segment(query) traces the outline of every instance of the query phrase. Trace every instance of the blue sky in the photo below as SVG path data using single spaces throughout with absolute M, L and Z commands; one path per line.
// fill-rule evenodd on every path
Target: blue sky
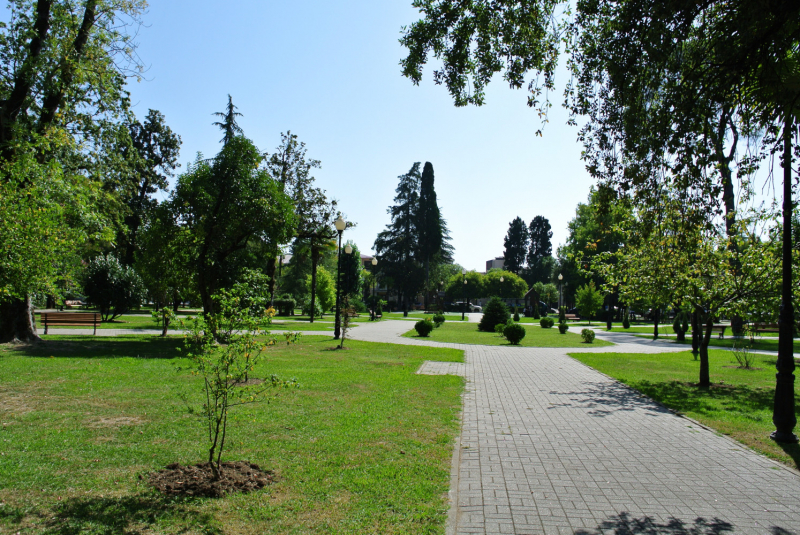
M 307 143 L 308 155 L 323 162 L 315 174 L 318 185 L 339 201 L 346 217 L 358 226 L 345 234 L 367 254 L 377 234 L 390 221 L 385 209 L 391 204 L 398 177 L 416 161 L 433 163 L 438 201 L 452 233 L 456 261 L 469 269 L 483 270 L 487 259 L 503 254 L 503 240 L 510 221 L 518 215 L 528 222 L 538 214 L 550 219 L 555 247 L 567 239 L 566 223 L 574 216 L 576 203 L 585 201 L 592 182 L 581 161 L 576 128 L 566 126 L 566 113 L 555 105 L 542 139 L 534 135 L 540 124 L 536 113 L 526 106 L 527 92 L 510 90 L 499 78 L 490 86 L 485 107 L 456 108 L 444 87 L 434 85 L 429 70 L 418 88 L 400 74 L 399 62 L 405 51 L 398 43 L 401 27 L 419 18 L 410 0 L 388 1 L 363 0 L 274 2 L 270 1 L 153 0 L 139 35 L 139 53 L 148 70 L 143 82 L 130 81 L 130 89 L 137 115 L 142 118 L 150 107 L 165 114 L 168 125 L 182 137 L 181 163 L 192 161 L 198 151 L 210 156 L 219 150 L 221 133 L 213 124 L 212 112 L 223 111 L 229 92 L 242 115 L 239 124 L 260 149 L 272 152 L 280 141 L 280 132 L 290 130 Z

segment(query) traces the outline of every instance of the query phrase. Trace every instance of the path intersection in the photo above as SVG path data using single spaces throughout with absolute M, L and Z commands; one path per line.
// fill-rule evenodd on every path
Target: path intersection
M 465 364 L 426 362 L 417 373 L 463 375 L 467 381 L 463 402 L 461 432 L 454 452 L 448 534 L 692 534 L 743 533 L 779 535 L 800 534 L 800 474 L 688 419 L 680 417 L 624 385 L 567 356 L 577 352 L 661 352 L 686 350 L 668 342 L 655 342 L 620 333 L 598 333 L 598 337 L 618 344 L 595 349 L 503 347 L 437 343 L 399 337 L 410 328 L 408 322 L 387 320 L 353 329 L 349 337 L 369 341 L 447 347 L 465 349 Z

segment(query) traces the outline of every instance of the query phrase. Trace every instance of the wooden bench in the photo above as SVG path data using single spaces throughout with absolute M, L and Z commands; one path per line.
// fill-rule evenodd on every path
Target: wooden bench
M 761 333 L 779 333 L 779 325 L 776 323 L 754 323 L 747 325 L 750 333 L 751 341 L 752 341 L 754 335 Z
M 40 314 L 40 320 L 45 329 L 43 334 L 48 334 L 48 326 L 90 326 L 94 327 L 94 335 L 96 335 L 97 326 L 101 324 L 101 314 L 97 313 L 52 312 L 44 312 Z
M 719 337 L 720 339 L 724 338 L 724 334 L 728 326 L 727 324 L 716 324 L 712 326 L 712 332 L 719 332 Z
M 565 317 L 566 321 L 577 321 L 580 319 L 578 315 L 574 314 L 565 314 Z

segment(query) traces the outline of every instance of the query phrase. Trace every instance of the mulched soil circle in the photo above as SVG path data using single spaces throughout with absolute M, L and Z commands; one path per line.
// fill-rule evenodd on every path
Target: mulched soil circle
M 149 474 L 149 484 L 165 495 L 174 496 L 187 496 L 220 497 L 230 494 L 241 492 L 245 493 L 260 489 L 270 484 L 276 479 L 273 471 L 264 471 L 257 465 L 244 461 L 222 462 L 220 469 L 220 479 L 215 481 L 211 467 L 209 463 L 202 463 L 190 466 L 183 466 L 178 463 L 174 463 L 159 471 Z

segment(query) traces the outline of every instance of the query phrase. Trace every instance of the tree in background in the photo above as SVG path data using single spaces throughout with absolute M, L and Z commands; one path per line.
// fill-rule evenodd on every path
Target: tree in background
M 236 117 L 240 117 L 243 115 L 235 110 L 238 108 L 232 103 L 232 97 L 229 93 L 228 98 L 228 102 L 225 112 L 215 112 L 213 115 L 221 118 L 221 121 L 215 122 L 212 125 L 217 126 L 224 132 L 224 137 L 219 141 L 225 145 L 232 141 L 236 136 L 243 135 L 243 131 L 236 121 Z
M 577 289 L 576 296 L 576 305 L 582 316 L 586 316 L 591 324 L 591 319 L 594 314 L 599 311 L 603 304 L 603 297 L 599 290 L 597 290 L 593 281 L 588 281 L 590 282 Z
M 528 250 L 529 240 L 529 233 L 528 228 L 520 217 L 516 217 L 509 225 L 506 237 L 504 239 L 504 268 L 516 274 L 520 273 L 524 265 L 526 254 Z
M 129 103 L 124 87 L 125 77 L 137 74 L 138 66 L 133 36 L 146 3 L 138 0 L 123 3 L 98 0 L 79 2 L 41 0 L 37 2 L 12 2 L 8 19 L 0 31 L 0 62 L 3 74 L 0 78 L 0 197 L 0 250 L 4 250 L 0 278 L 0 342 L 39 340 L 32 318 L 32 294 L 41 291 L 52 294 L 58 293 L 58 281 L 71 278 L 80 261 L 81 249 L 89 236 L 112 241 L 105 215 L 101 209 L 106 197 L 99 189 L 100 174 L 95 173 L 97 156 L 88 150 L 125 112 Z
M 244 251 L 250 241 L 268 239 L 273 243 L 285 243 L 292 234 L 295 224 L 293 205 L 280 186 L 260 164 L 263 157 L 253 143 L 242 136 L 237 136 L 226 143 L 218 155 L 210 162 L 199 157 L 179 179 L 170 202 L 176 220 L 182 228 L 182 246 L 191 249 L 191 264 L 185 267 L 193 272 L 205 314 L 214 311 L 213 295 L 224 286 L 226 280 L 236 279 L 236 265 L 231 262 L 236 252 Z
M 84 284 L 84 290 L 89 304 L 98 308 L 104 321 L 110 321 L 136 307 L 140 305 L 145 296 L 145 290 L 142 280 L 132 267 L 122 265 L 118 259 L 111 255 L 97 257 L 90 262 L 87 268 Z
M 391 222 L 384 231 L 379 233 L 373 246 L 380 259 L 378 270 L 393 281 L 406 316 L 412 299 L 424 284 L 424 271 L 419 259 L 415 257 L 415 252 L 419 251 L 417 209 L 419 201 L 420 163 L 416 162 L 406 174 L 399 176 L 399 183 L 396 189 L 395 204 L 387 210 L 391 217 Z
M 431 287 L 430 282 L 431 263 L 437 261 L 441 263 L 451 263 L 453 249 L 450 243 L 449 231 L 439 209 L 434 184 L 434 171 L 431 162 L 426 162 L 423 168 L 420 183 L 419 203 L 416 214 L 416 224 L 418 235 L 418 255 L 422 262 L 425 275 L 425 309 L 429 309 L 428 300 Z
M 342 250 L 343 257 L 341 263 L 341 293 L 348 296 L 352 299 L 360 299 L 363 283 L 364 270 L 360 252 L 357 246 L 352 241 L 348 240 Z M 351 246 L 352 250 L 349 254 L 345 251 L 347 246 Z
M 555 265 L 555 261 L 552 256 L 552 242 L 551 244 L 552 233 L 551 226 L 548 219 L 542 216 L 536 216 L 529 225 L 529 248 L 526 255 L 527 269 L 523 272 L 529 285 L 538 282 L 546 282 L 550 280 Z
M 156 192 L 168 190 L 168 178 L 174 176 L 173 170 L 181 165 L 177 162 L 179 156 L 181 140 L 165 123 L 164 117 L 160 112 L 150 109 L 144 123 L 134 121 L 127 125 L 130 142 L 121 144 L 119 148 L 122 158 L 129 163 L 128 171 L 119 185 L 119 196 L 127 211 L 124 220 L 124 225 L 118 232 L 116 245 L 122 264 L 133 265 L 139 246 L 139 233 L 142 226 L 149 218 L 157 203 L 153 196 Z
M 509 271 L 493 269 L 488 272 L 483 278 L 483 295 L 478 297 L 489 297 L 494 296 L 502 298 L 523 298 L 528 289 L 528 285 L 523 278 Z M 499 281 L 502 277 L 503 281 Z
M 312 276 L 308 275 L 306 281 L 306 301 L 311 302 L 310 310 L 313 311 L 317 310 L 317 305 L 322 313 L 332 310 L 335 304 L 336 294 L 336 288 L 333 275 L 328 272 L 323 266 L 318 266 L 312 285 Z

